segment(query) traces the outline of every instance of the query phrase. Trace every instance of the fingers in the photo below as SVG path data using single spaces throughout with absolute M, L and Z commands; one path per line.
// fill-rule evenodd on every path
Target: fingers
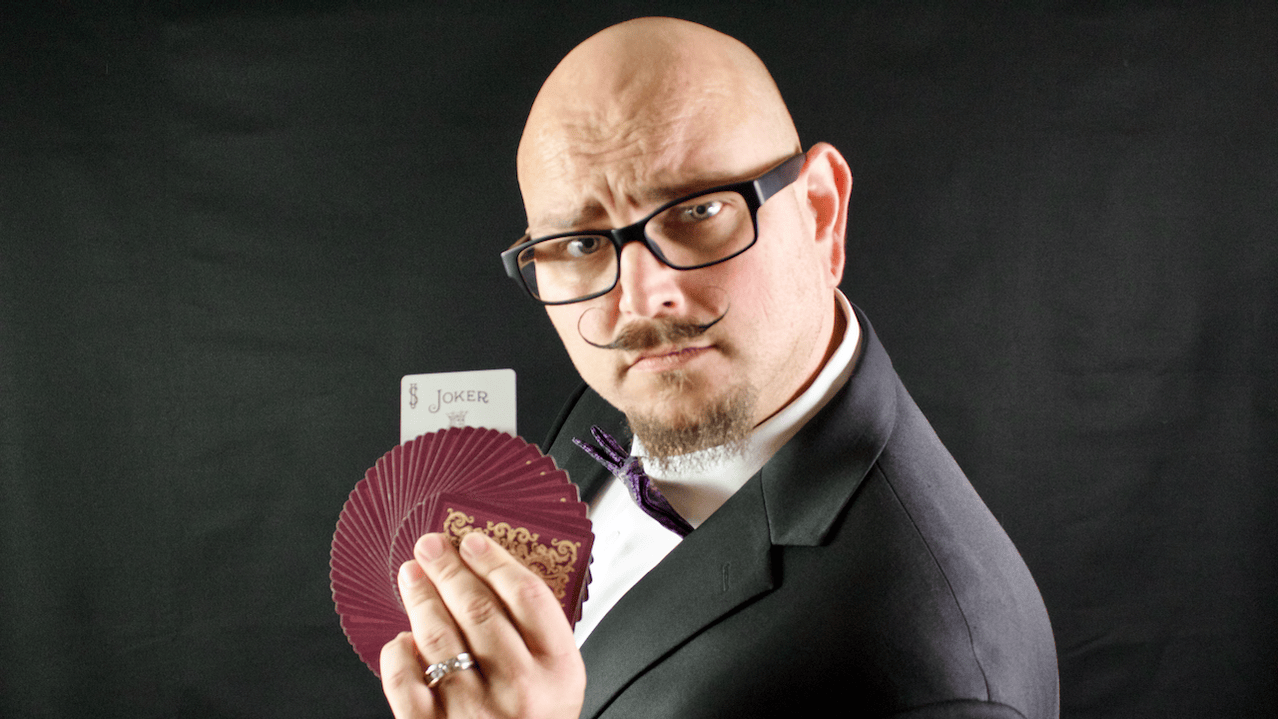
M 412 627 L 418 650 L 427 664 L 441 661 L 467 651 L 467 646 L 447 607 L 431 581 L 427 581 L 427 577 L 418 561 L 408 561 L 401 566 L 398 578 L 401 596 Z
M 560 604 L 545 581 L 518 562 L 491 539 L 474 531 L 464 537 L 461 544 L 461 556 L 473 572 L 490 587 L 500 600 L 531 655 L 554 655 L 576 653 L 576 648 L 569 624 Z
M 453 652 L 440 658 L 447 658 L 461 651 L 468 651 L 478 660 L 486 673 L 490 670 L 502 674 L 502 668 L 511 666 L 522 667 L 530 660 L 529 651 L 507 612 L 505 603 L 465 561 L 442 535 L 430 534 L 422 537 L 415 547 L 415 555 L 425 574 L 437 599 L 424 608 L 422 626 L 427 626 L 426 618 L 436 630 L 427 632 L 427 639 L 440 646 L 439 651 Z M 438 661 L 426 646 L 422 646 L 423 655 L 431 661 Z M 415 631 L 420 645 L 424 638 L 414 622 Z M 485 554 L 500 554 L 510 558 L 504 551 Z
M 380 672 L 384 693 L 395 717 L 399 719 L 422 719 L 435 716 L 435 705 L 433 692 L 426 687 L 422 674 L 422 668 L 418 660 L 413 635 L 408 632 L 402 632 L 383 647 L 380 657 Z
M 522 565 L 494 541 L 478 532 L 471 532 L 463 538 L 459 552 L 440 535 L 425 535 L 415 547 L 417 558 L 450 616 L 444 617 L 435 609 L 431 619 L 450 629 L 444 635 L 458 638 L 478 661 L 485 681 L 490 687 L 517 687 L 542 671 L 578 678 L 584 688 L 584 670 L 569 624 L 559 603 L 545 581 Z M 422 639 L 415 622 L 415 633 Z
M 398 578 L 401 595 L 413 629 L 385 645 L 382 656 L 384 690 L 397 718 L 487 714 L 495 716 L 544 717 L 575 717 L 579 713 L 585 685 L 585 670 L 563 611 L 546 583 L 482 533 L 471 533 L 462 540 L 460 553 L 441 534 L 424 535 L 414 548 L 416 559 L 402 565 Z M 468 651 L 479 667 L 451 672 L 433 690 L 427 687 L 421 668 L 454 657 Z
M 412 627 L 412 638 L 419 656 L 417 681 L 431 692 L 421 672 L 426 666 L 451 659 L 469 650 L 467 643 L 444 601 L 424 572 L 419 560 L 407 562 L 401 566 L 398 578 L 401 596 Z M 482 679 L 478 670 L 457 670 L 444 677 L 436 687 L 440 692 L 434 696 L 439 705 L 440 712 L 445 714 L 455 701 L 468 701 L 482 694 Z M 434 550 L 427 541 L 428 549 Z

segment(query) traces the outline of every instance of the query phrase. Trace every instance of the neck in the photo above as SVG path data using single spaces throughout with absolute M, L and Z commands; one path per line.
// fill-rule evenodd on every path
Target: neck
M 851 332 L 850 340 L 854 343 L 859 342 L 859 326 L 856 322 L 849 323 L 842 310 L 837 297 L 831 297 L 831 309 L 822 325 L 820 336 L 824 337 L 823 348 L 820 359 L 807 375 L 803 383 L 778 406 L 772 408 L 768 414 L 757 419 L 755 426 L 763 424 L 807 391 L 843 341 L 846 333 Z

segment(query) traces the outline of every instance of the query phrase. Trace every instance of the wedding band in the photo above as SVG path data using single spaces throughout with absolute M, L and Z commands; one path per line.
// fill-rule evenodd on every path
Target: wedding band
M 475 667 L 476 663 L 469 653 L 464 652 L 450 659 L 429 665 L 424 672 L 424 676 L 427 681 L 428 688 L 433 688 L 437 685 L 447 676 L 455 671 L 466 670 Z

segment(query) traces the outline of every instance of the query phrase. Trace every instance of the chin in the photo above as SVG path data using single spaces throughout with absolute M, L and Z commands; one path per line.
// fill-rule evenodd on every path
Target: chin
M 651 457 L 661 459 L 698 451 L 712 447 L 736 444 L 749 435 L 753 428 L 753 417 L 758 393 L 748 383 L 727 388 L 716 397 L 707 398 L 686 390 L 664 397 L 659 397 L 649 407 L 628 409 L 625 414 L 633 432 L 640 440 Z
M 703 413 L 705 407 L 714 405 L 722 401 L 722 396 L 717 397 L 708 392 L 708 384 L 702 376 L 682 369 L 647 375 L 633 387 L 634 401 L 628 403 L 633 410 L 643 415 L 674 425 L 692 425 L 698 422 L 697 417 Z M 719 395 L 726 395 L 729 391 L 720 390 Z

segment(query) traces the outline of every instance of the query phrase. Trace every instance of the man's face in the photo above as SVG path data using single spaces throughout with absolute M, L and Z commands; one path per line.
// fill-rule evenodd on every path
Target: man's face
M 821 331 L 832 310 L 837 272 L 832 272 L 830 251 L 813 241 L 813 216 L 806 197 L 807 169 L 797 180 L 765 203 L 758 212 L 758 243 L 741 255 L 714 266 L 684 271 L 668 268 L 638 242 L 622 249 L 620 281 L 610 293 L 585 302 L 547 307 L 547 312 L 583 379 L 609 402 L 624 412 L 646 443 L 641 426 L 658 426 L 680 431 L 712 421 L 727 406 L 742 412 L 746 428 L 753 427 L 789 402 L 819 369 L 826 349 Z M 656 123 L 637 119 L 606 132 L 566 132 L 546 140 L 521 172 L 532 237 L 570 230 L 618 227 L 636 222 L 664 202 L 719 184 L 755 177 L 788 158 L 787 149 L 756 140 L 750 119 L 691 113 Z M 697 338 L 671 340 L 659 339 L 623 349 L 599 348 L 627 330 L 644 329 L 666 320 L 704 324 L 727 310 L 722 319 Z

